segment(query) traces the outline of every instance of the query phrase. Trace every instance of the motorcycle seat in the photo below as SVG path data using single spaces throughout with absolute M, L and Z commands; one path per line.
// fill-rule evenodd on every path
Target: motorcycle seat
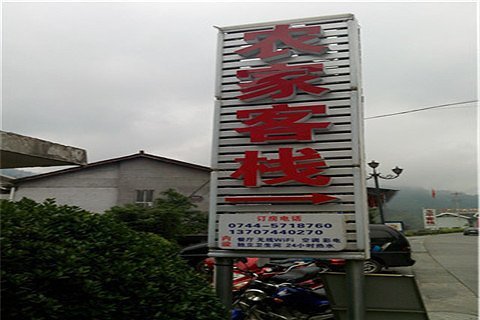
M 272 282 L 282 283 L 286 282 L 291 283 L 296 283 L 305 281 L 314 278 L 321 270 L 321 268 L 313 266 L 308 266 L 310 267 L 305 267 L 293 269 L 286 273 L 276 275 L 270 278 Z
M 276 259 L 271 259 L 267 264 L 266 262 L 265 266 L 276 267 L 286 268 L 290 267 L 295 264 L 303 262 L 304 263 L 308 261 L 309 260 L 302 259 L 298 259 L 288 258 L 282 259 L 278 258 Z
M 273 258 L 267 263 L 270 264 L 291 264 L 296 261 L 298 261 L 298 259 L 286 258 Z

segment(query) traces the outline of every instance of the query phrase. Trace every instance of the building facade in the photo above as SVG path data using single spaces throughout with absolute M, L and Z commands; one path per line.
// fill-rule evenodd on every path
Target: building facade
M 436 218 L 437 223 L 436 228 L 450 228 L 474 226 L 476 221 L 478 220 L 478 213 L 473 212 L 467 212 L 462 214 L 454 212 L 444 212 L 437 215 Z
M 171 188 L 184 195 L 190 197 L 200 210 L 208 211 L 210 168 L 180 161 L 147 154 L 141 151 L 139 153 L 123 157 L 96 162 L 82 166 L 18 179 L 14 181 L 13 201 L 17 201 L 24 197 L 40 202 L 53 197 L 58 204 L 74 205 L 89 211 L 100 213 L 114 206 L 135 203 L 146 206 L 151 205 L 155 199 L 160 197 L 161 193 Z

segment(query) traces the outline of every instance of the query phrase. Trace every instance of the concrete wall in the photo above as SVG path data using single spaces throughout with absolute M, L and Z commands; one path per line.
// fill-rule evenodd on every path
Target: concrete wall
M 117 195 L 117 188 L 80 188 L 72 187 L 50 188 L 24 188 L 22 187 L 16 192 L 15 201 L 19 200 L 23 197 L 29 198 L 38 202 L 42 202 L 46 199 L 50 198 L 54 198 L 57 204 L 66 205 L 73 205 L 92 212 L 101 213 L 115 205 L 116 205 Z
M 9 200 L 10 197 L 9 194 L 0 194 L 0 199 L 5 200 Z
M 87 164 L 87 158 L 85 150 L 73 147 L 63 145 L 31 137 L 20 135 L 15 133 L 0 131 L 0 139 L 2 142 L 0 146 L 0 168 L 14 168 L 29 167 L 52 166 L 67 165 L 76 164 L 83 165 Z
M 51 176 L 36 180 L 26 181 L 18 185 L 15 192 L 14 201 L 19 201 L 22 197 L 26 197 L 36 201 L 41 202 L 49 198 L 54 198 L 58 204 L 74 205 L 93 212 L 102 212 L 117 204 L 118 196 L 118 164 L 112 164 L 101 167 L 96 167 L 69 173 Z
M 171 187 L 184 195 L 189 196 L 196 191 L 195 195 L 200 196 L 204 199 L 196 204 L 201 211 L 208 211 L 209 191 L 208 183 L 210 175 L 208 171 L 167 163 L 145 158 L 138 158 L 111 163 L 96 167 L 86 168 L 75 172 L 71 172 L 19 183 L 16 190 L 14 200 L 20 200 L 23 196 L 38 201 L 42 201 L 48 198 L 55 198 L 58 204 L 75 205 L 87 210 L 95 212 L 102 212 L 116 205 L 136 202 L 136 190 L 154 190 L 154 198 L 160 197 L 161 193 Z
M 443 216 L 441 217 L 437 217 L 437 228 L 441 228 L 465 227 L 468 226 L 468 220 L 464 218 L 449 216 Z
M 166 163 L 162 163 L 154 160 L 142 158 L 138 158 L 120 163 L 119 170 L 119 180 L 118 185 L 119 189 L 118 196 L 118 203 L 123 204 L 135 202 L 136 196 L 136 190 L 154 190 L 154 198 L 160 197 L 162 192 L 170 188 L 173 188 L 183 195 L 189 196 L 197 190 L 196 194 L 204 199 L 196 204 L 201 211 L 208 211 L 209 189 L 208 181 L 209 183 L 210 173 L 205 171 L 178 165 Z

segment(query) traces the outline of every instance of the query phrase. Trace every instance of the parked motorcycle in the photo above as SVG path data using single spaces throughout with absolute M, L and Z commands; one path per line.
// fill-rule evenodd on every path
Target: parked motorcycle
M 241 258 L 234 261 L 233 287 L 233 300 L 232 320 L 320 320 L 333 319 L 333 315 L 319 274 L 329 270 L 330 266 L 325 260 L 313 259 L 272 259 L 266 263 L 257 258 Z M 208 258 L 195 263 L 195 268 L 212 280 L 214 265 L 214 258 Z
M 242 292 L 236 298 L 233 304 L 234 308 L 232 314 L 232 320 L 246 320 L 250 319 L 263 320 L 320 320 L 333 319 L 333 315 L 330 308 L 330 304 L 326 296 L 323 285 L 319 279 L 319 274 L 323 269 L 313 265 L 309 266 L 292 266 L 288 271 L 275 274 L 268 277 L 250 273 L 251 280 L 243 288 Z

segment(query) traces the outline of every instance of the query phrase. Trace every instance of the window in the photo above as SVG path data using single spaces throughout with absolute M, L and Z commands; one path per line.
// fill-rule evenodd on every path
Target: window
M 386 243 L 390 242 L 395 241 L 395 239 L 388 231 L 382 230 L 370 230 L 370 234 L 371 242 L 372 245 L 379 245 L 381 246 Z
M 154 190 L 136 190 L 136 204 L 137 204 L 144 207 L 151 206 L 153 205 L 153 196 Z

